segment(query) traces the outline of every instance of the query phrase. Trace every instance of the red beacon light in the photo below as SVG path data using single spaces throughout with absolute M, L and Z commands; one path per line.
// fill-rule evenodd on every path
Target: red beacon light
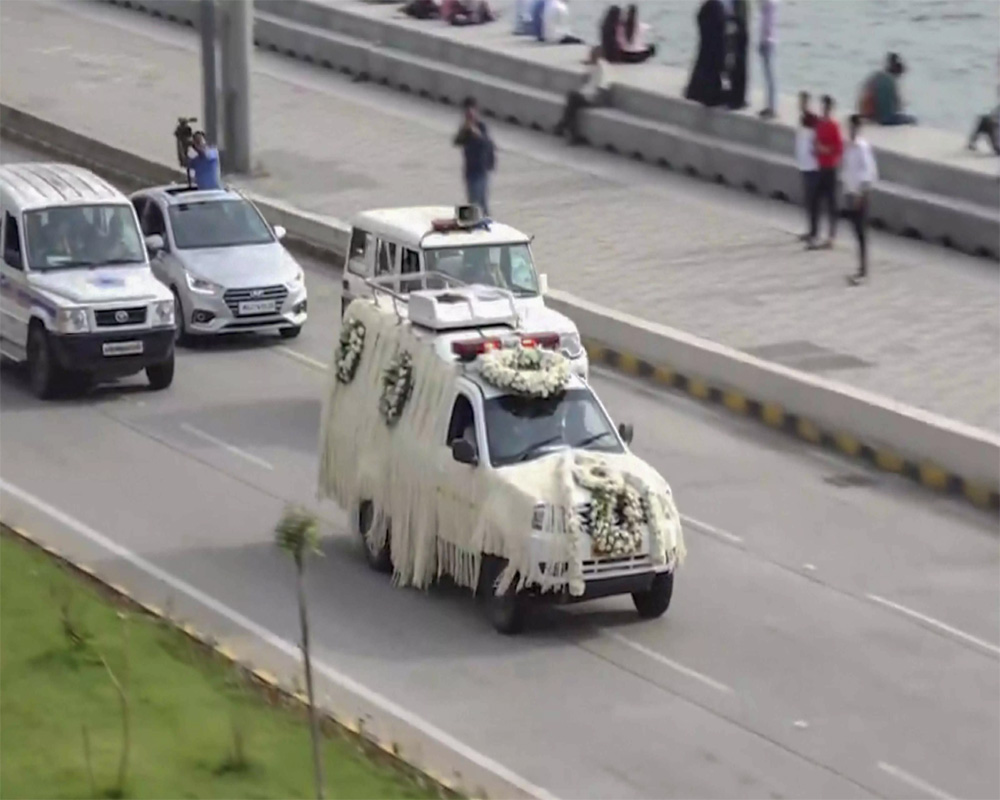
M 452 351 L 460 361 L 470 361 L 487 352 L 501 349 L 506 345 L 511 346 L 516 342 L 525 348 L 558 349 L 560 338 L 558 334 L 552 333 L 546 333 L 522 337 L 517 340 L 511 339 L 506 342 L 500 338 L 480 339 L 452 342 Z

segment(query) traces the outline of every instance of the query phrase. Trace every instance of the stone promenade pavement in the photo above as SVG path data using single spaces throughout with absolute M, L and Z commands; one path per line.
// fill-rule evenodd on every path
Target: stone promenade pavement
M 550 137 L 493 124 L 500 149 L 491 202 L 493 215 L 536 235 L 534 247 L 540 270 L 549 273 L 550 285 L 593 301 L 984 428 L 1000 431 L 1000 273 L 995 264 L 889 236 L 874 236 L 871 284 L 849 289 L 843 277 L 854 268 L 854 250 L 846 223 L 834 252 L 805 253 L 796 236 L 803 224 L 798 210 L 589 150 L 569 150 Z M 258 51 L 255 62 L 253 147 L 264 174 L 238 184 L 311 211 L 346 219 L 362 208 L 462 202 L 458 154 L 450 143 L 458 112 Z M 173 162 L 172 130 L 178 115 L 201 115 L 198 43 L 194 32 L 113 7 L 43 1 L 0 4 L 0 46 L 3 102 L 146 157 Z

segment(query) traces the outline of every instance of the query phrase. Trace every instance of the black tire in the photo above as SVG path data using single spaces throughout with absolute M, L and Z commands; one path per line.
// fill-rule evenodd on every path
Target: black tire
M 640 617 L 648 619 L 658 618 L 666 612 L 671 602 L 673 586 L 673 572 L 663 572 L 656 575 L 649 590 L 642 592 L 636 592 L 631 595 L 636 609 Z
M 172 384 L 175 368 L 175 361 L 174 356 L 172 353 L 167 361 L 147 366 L 145 370 L 151 389 L 155 391 L 163 390 L 167 388 Z
M 293 339 L 298 337 L 301 332 L 301 326 L 293 326 L 293 327 L 280 328 L 279 333 L 282 339 Z
M 49 343 L 47 331 L 40 324 L 33 324 L 29 331 L 27 347 L 29 379 L 32 391 L 38 399 L 49 399 L 55 397 L 61 388 L 63 376 L 58 366 L 54 361 Z
M 369 542 L 367 534 L 371 527 L 374 516 L 374 508 L 371 501 L 361 501 L 358 512 L 358 527 L 361 537 L 366 559 L 369 565 L 374 571 L 386 574 L 391 573 L 393 568 L 391 553 L 391 526 L 387 533 L 386 540 L 380 548 L 374 548 Z
M 488 619 L 495 630 L 504 635 L 516 635 L 523 631 L 526 623 L 528 611 L 528 598 L 516 591 L 516 578 L 502 595 L 495 592 L 496 583 L 506 566 L 506 560 L 484 555 L 481 569 L 478 593 L 485 606 Z
M 185 312 L 176 288 L 172 288 L 172 292 L 175 306 L 175 323 L 176 327 L 175 340 L 175 344 L 184 347 L 189 347 L 193 346 L 193 338 L 187 331 L 186 312 Z

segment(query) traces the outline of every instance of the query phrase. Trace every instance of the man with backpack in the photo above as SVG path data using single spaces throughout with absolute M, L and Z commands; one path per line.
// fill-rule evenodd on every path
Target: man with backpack
M 480 117 L 478 106 L 474 98 L 468 96 L 463 103 L 464 113 L 463 123 L 454 139 L 454 145 L 463 148 L 464 174 L 468 203 L 479 205 L 485 217 L 489 215 L 488 206 L 488 191 L 489 173 L 495 169 L 496 163 L 495 147 L 485 124 Z

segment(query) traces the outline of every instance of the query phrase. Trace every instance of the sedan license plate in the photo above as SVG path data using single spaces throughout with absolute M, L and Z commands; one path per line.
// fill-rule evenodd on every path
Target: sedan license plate
M 136 341 L 114 342 L 104 343 L 102 347 L 104 356 L 138 355 L 144 353 L 144 345 L 142 340 Z
M 276 312 L 276 300 L 262 300 L 260 301 L 248 301 L 240 302 L 238 308 L 238 314 L 243 315 Z

